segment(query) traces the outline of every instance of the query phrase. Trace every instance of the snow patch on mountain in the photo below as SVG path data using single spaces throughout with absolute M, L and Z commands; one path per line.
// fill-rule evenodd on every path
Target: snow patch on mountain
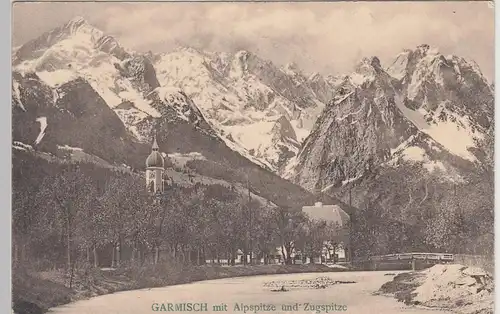
M 43 138 L 45 134 L 45 131 L 47 127 L 47 118 L 45 117 L 40 117 L 35 120 L 40 123 L 40 130 L 39 134 L 36 139 L 34 143 L 36 144 L 34 145 L 38 145 Z
M 403 150 L 408 147 L 409 143 L 410 143 L 415 139 L 415 135 L 411 135 L 411 136 L 400 144 L 394 149 L 390 149 L 390 155 L 392 156 L 397 153 Z
M 260 159 L 252 155 L 252 153 L 241 145 L 240 143 L 236 143 L 234 139 L 233 140 L 232 135 L 227 136 L 221 137 L 225 144 L 231 149 L 256 164 L 266 169 L 274 169 L 273 165 L 266 160 L 264 159 Z
M 402 152 L 402 156 L 403 160 L 410 161 L 415 161 L 417 162 L 426 160 L 425 159 L 426 155 L 425 151 L 421 148 L 416 146 L 412 146 L 405 148 Z
M 68 145 L 60 146 L 62 145 L 57 145 L 57 148 L 61 150 L 74 151 L 83 151 L 83 149 L 81 148 L 76 147 L 72 147 Z
M 348 178 L 342 181 L 342 186 L 346 186 L 345 185 L 356 181 L 360 179 L 363 175 L 361 174 L 356 176 L 355 177 L 349 178 Z
M 15 149 L 25 151 L 33 151 L 33 147 L 30 145 L 26 144 L 22 142 L 16 141 L 14 141 L 12 147 Z
M 446 148 L 447 150 L 456 155 L 473 162 L 478 159 L 471 153 L 469 149 L 477 146 L 477 141 L 483 139 L 484 135 L 474 130 L 468 117 L 462 116 L 443 108 L 440 112 L 447 116 L 447 120 L 429 124 L 427 128 L 421 130 L 430 136 Z
M 447 170 L 442 161 L 430 161 L 426 163 L 422 166 L 430 172 L 432 173 L 433 171 L 437 169 L 443 172 L 446 172 Z M 453 181 L 458 181 L 454 179 Z
M 161 117 L 161 114 L 155 109 L 151 106 L 151 101 L 149 101 L 145 99 L 137 92 L 131 88 L 125 91 L 124 91 L 119 94 L 123 101 L 128 101 L 134 104 L 135 107 L 139 110 L 146 113 L 151 116 L 156 118 Z
M 269 135 L 273 127 L 274 123 L 270 121 L 261 121 L 261 122 L 245 125 L 236 125 L 225 127 L 232 135 L 233 139 L 243 144 L 247 148 L 251 150 L 255 150 L 262 153 L 265 153 L 265 149 L 269 147 L 271 143 L 271 139 Z
M 368 76 L 357 73 L 353 73 L 350 77 L 349 76 L 350 80 L 354 85 L 359 86 L 363 85 L 366 82 L 370 82 L 374 80 L 374 76 Z
M 61 69 L 57 70 L 51 72 L 47 71 L 36 72 L 37 76 L 45 83 L 49 86 L 53 88 L 59 87 L 59 86 L 75 79 L 79 76 L 73 71 Z
M 427 134 L 433 139 L 442 145 L 450 152 L 465 159 L 474 162 L 478 160 L 469 149 L 477 147 L 477 143 L 485 137 L 479 126 L 472 122 L 469 116 L 463 115 L 448 109 L 454 106 L 449 101 L 445 101 L 438 104 L 433 111 L 428 110 L 424 104 L 416 110 L 412 110 L 403 104 L 404 96 L 402 93 L 396 92 L 395 99 L 396 104 L 406 118 L 410 121 L 421 131 Z M 424 83 L 419 83 L 414 86 L 420 86 Z M 409 87 L 409 94 L 416 93 L 411 91 Z M 416 90 L 420 90 L 416 87 L 410 87 Z
M 433 151 L 440 151 L 439 144 L 431 138 L 427 137 L 423 132 L 419 134 L 410 136 L 407 140 L 403 142 L 395 149 L 391 151 L 391 159 L 382 164 L 391 167 L 396 167 L 403 166 L 404 168 L 405 163 L 421 165 L 429 174 L 437 174 L 443 180 L 457 183 L 465 181 L 457 169 L 449 164 L 445 165 L 445 161 L 437 159 L 431 156 Z

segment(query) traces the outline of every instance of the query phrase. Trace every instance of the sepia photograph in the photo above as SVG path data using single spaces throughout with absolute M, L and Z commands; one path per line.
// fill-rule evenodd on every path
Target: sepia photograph
M 491 1 L 239 2 L 69 2 L 31 1 L 12 3 L 11 48 L 11 273 L 13 314 L 142 314 L 159 312 L 252 313 L 335 313 L 494 314 L 494 5 Z

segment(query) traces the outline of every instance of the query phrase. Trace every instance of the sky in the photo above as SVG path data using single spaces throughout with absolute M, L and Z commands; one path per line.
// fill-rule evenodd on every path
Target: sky
M 355 64 L 363 57 L 378 56 L 386 68 L 403 49 L 412 49 L 421 44 L 428 44 L 439 49 L 445 55 L 452 54 L 473 59 L 478 63 L 485 76 L 492 82 L 494 77 L 494 8 L 487 2 L 285 2 L 263 3 L 199 2 L 129 3 L 107 2 L 62 2 L 17 3 L 13 5 L 12 41 L 14 48 L 66 22 L 76 16 L 82 16 L 90 23 L 118 40 L 122 46 L 137 51 L 169 52 L 179 46 L 190 46 L 200 50 L 232 52 L 240 50 L 248 50 L 279 65 L 294 63 L 306 73 L 339 74 L 351 72 Z

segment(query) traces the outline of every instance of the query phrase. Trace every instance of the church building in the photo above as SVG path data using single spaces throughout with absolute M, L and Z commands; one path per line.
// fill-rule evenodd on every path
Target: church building
M 165 169 L 164 168 L 164 159 L 162 155 L 159 151 L 159 147 L 155 137 L 153 142 L 152 151 L 146 160 L 146 188 L 148 192 L 154 195 L 158 195 L 164 193 L 164 182 L 163 177 Z

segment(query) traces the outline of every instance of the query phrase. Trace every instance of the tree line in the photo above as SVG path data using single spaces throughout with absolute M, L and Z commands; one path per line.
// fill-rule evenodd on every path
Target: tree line
M 358 208 L 351 217 L 353 227 L 352 234 L 356 256 L 368 256 L 408 252 L 431 252 L 493 256 L 494 248 L 494 192 L 492 172 L 470 175 L 465 182 L 451 182 L 442 180 L 439 176 L 429 177 L 406 175 L 406 185 L 399 184 L 399 178 L 384 177 L 369 187 L 365 186 L 359 188 L 367 190 L 354 206 Z
M 278 253 L 285 264 L 295 263 L 292 256 L 300 250 L 302 256 L 317 257 L 326 249 L 332 252 L 340 244 L 342 233 L 337 225 L 311 220 L 305 214 L 250 197 L 233 186 L 195 184 L 189 187 L 178 186 L 174 183 L 168 187 L 163 195 L 153 197 L 146 192 L 145 180 L 139 175 L 107 171 L 83 164 L 67 165 L 51 173 L 39 174 L 37 179 L 26 177 L 26 171 L 29 176 L 36 176 L 35 167 L 31 173 L 26 168 L 24 176 L 14 175 L 13 204 L 13 264 L 28 264 L 39 269 L 56 268 L 71 270 L 82 265 L 104 266 L 104 260 L 108 260 L 112 266 L 153 264 L 172 260 L 183 264 L 202 265 L 209 261 L 216 263 L 226 260 L 231 265 L 235 265 L 239 250 L 253 262 L 262 260 L 268 264 Z M 276 251 L 277 247 L 281 248 L 281 254 Z

